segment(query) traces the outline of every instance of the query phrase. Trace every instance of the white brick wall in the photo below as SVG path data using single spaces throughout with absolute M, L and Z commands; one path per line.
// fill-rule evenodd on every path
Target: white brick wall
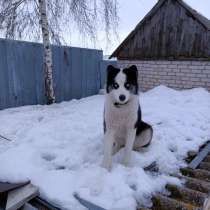
M 198 87 L 203 87 L 210 91 L 210 61 L 142 61 L 136 60 L 138 61 L 118 60 L 118 67 L 126 67 L 134 64 L 138 67 L 139 73 L 139 85 L 141 91 L 145 91 L 150 89 L 161 84 L 176 89 L 186 89 Z

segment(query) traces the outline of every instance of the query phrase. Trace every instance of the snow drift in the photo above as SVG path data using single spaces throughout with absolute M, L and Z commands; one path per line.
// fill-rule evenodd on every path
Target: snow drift
M 120 164 L 122 149 L 114 158 L 113 170 L 109 172 L 100 167 L 103 155 L 103 110 L 104 96 L 99 95 L 48 106 L 28 106 L 0 111 L 0 133 L 14 140 L 9 142 L 0 139 L 0 181 L 21 181 L 30 179 L 34 185 L 39 186 L 42 195 L 68 209 L 81 210 L 85 209 L 73 198 L 73 193 L 77 192 L 82 197 L 110 210 L 134 210 L 138 203 L 147 203 L 152 193 L 163 190 L 167 182 L 178 183 L 176 179 L 170 177 L 169 173 L 177 172 L 178 168 L 185 165 L 183 160 L 189 150 L 197 150 L 199 146 L 209 139 L 210 117 L 210 93 L 201 88 L 183 91 L 177 91 L 161 86 L 139 96 L 144 120 L 153 125 L 154 131 L 153 142 L 149 148 L 140 152 L 133 152 L 131 167 L 127 168 Z M 143 168 L 154 161 L 158 162 L 161 174 L 156 175 L 145 172 Z

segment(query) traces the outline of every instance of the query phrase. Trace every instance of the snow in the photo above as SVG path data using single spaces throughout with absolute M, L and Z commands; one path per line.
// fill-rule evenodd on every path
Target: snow
M 185 167 L 184 158 L 189 150 L 196 150 L 209 139 L 210 115 L 210 93 L 201 88 L 182 91 L 178 91 L 160 86 L 139 96 L 144 120 L 153 125 L 154 133 L 153 141 L 150 147 L 139 152 L 133 152 L 131 167 L 125 167 L 120 164 L 123 149 L 114 157 L 113 171 L 109 172 L 100 167 L 103 155 L 103 112 L 104 96 L 98 95 L 78 100 L 47 106 L 28 106 L 0 111 L 0 133 L 14 141 L 10 142 L 0 139 L 0 181 L 24 181 L 29 179 L 40 188 L 42 196 L 68 209 L 85 210 L 72 195 L 76 192 L 82 197 L 93 202 L 98 205 L 110 210 L 134 210 L 138 203 L 148 203 L 152 194 L 163 190 L 166 183 L 179 183 L 177 179 L 171 178 L 169 174 L 177 172 L 179 167 Z M 160 168 L 160 173 L 155 175 L 144 171 L 142 168 L 148 165 L 156 160 Z

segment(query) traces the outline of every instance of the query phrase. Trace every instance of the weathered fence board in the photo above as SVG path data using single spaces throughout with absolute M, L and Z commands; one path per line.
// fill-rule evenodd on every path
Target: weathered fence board
M 40 104 L 45 104 L 44 78 L 43 69 L 43 57 L 42 46 L 41 44 L 0 39 L 0 109 L 25 105 Z M 109 61 L 103 61 L 103 52 L 100 50 L 96 50 L 62 46 L 52 46 L 53 56 L 53 73 L 55 94 L 57 102 L 66 101 L 74 98 L 77 99 L 92 95 L 97 94 L 99 89 L 103 86 L 101 81 L 104 81 L 104 68 L 108 65 Z

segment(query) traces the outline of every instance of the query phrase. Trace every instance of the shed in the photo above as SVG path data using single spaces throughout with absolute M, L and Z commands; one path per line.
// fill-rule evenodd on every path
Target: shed
M 139 72 L 139 83 L 141 90 L 145 91 L 161 84 L 177 89 L 187 89 L 197 87 L 204 87 L 210 91 L 210 21 L 205 17 L 193 9 L 182 0 L 159 0 L 149 13 L 139 22 L 135 28 L 111 55 L 110 57 L 116 57 L 118 60 L 118 66 L 123 67 L 133 64 L 137 65 Z

